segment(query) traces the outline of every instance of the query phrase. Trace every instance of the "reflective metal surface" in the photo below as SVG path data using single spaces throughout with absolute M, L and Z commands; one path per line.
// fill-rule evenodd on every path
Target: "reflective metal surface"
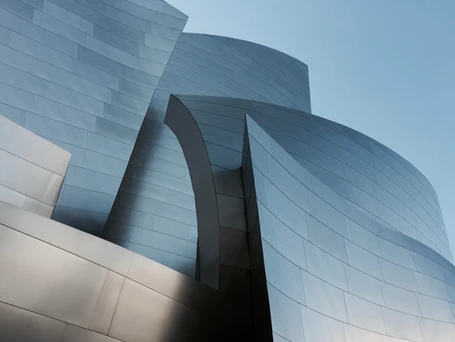
M 244 100 L 179 95 L 171 98 L 165 122 L 176 132 L 189 165 L 197 165 L 201 169 L 209 167 L 195 162 L 195 151 L 191 152 L 191 142 L 202 137 L 211 164 L 212 175 L 205 178 L 207 185 L 199 183 L 195 190 L 195 202 L 204 201 L 215 192 L 210 178 L 219 177 L 215 185 L 222 182 L 223 168 L 228 172 L 236 172 L 241 164 L 249 241 L 250 272 L 259 274 L 251 289 L 252 299 L 266 282 L 268 290 L 268 297 L 253 302 L 252 313 L 256 336 L 270 328 L 276 335 L 291 341 L 307 340 L 344 341 L 351 336 L 368 336 L 372 339 L 408 337 L 412 340 L 422 340 L 416 332 L 402 332 L 401 329 L 413 329 L 410 322 L 400 327 L 389 321 L 389 316 L 404 317 L 421 325 L 437 321 L 443 324 L 452 324 L 454 318 L 447 288 L 452 288 L 448 274 L 454 274 L 455 268 L 432 249 L 407 235 L 400 228 L 386 223 L 383 211 L 377 211 L 379 201 L 384 197 L 371 196 L 373 205 L 370 210 L 362 198 L 355 204 L 355 197 L 367 198 L 361 189 L 341 177 L 335 181 L 328 179 L 326 173 L 319 174 L 321 169 L 330 170 L 332 163 L 321 164 L 317 170 L 308 166 L 308 158 L 324 148 L 328 151 L 317 160 L 327 160 L 330 144 L 319 138 L 306 145 L 300 146 L 296 136 L 291 144 L 286 132 L 277 131 L 278 122 L 268 130 L 269 116 L 289 110 L 284 108 Z M 205 130 L 196 113 L 202 109 L 214 116 L 221 111 L 234 107 L 234 100 L 238 109 L 243 107 L 248 116 L 242 157 L 241 153 L 232 158 L 228 167 L 223 160 L 223 151 L 236 151 L 244 138 L 238 132 L 225 142 L 226 135 Z M 216 229 L 223 230 L 221 222 L 236 222 L 241 225 L 233 203 L 224 201 L 217 195 L 219 223 Z M 314 124 L 321 119 L 305 113 L 293 111 L 295 121 L 303 116 L 308 123 L 306 128 L 314 130 Z M 258 312 L 264 305 L 270 309 L 270 318 L 264 320 Z M 332 136 L 343 131 L 343 126 L 331 123 Z M 454 338 L 455 332 L 453 324 L 441 340 Z M 185 123 L 190 114 L 197 124 L 198 129 Z M 397 205 L 387 210 L 402 219 Z M 415 281 L 392 279 L 402 273 Z M 210 154 L 210 146 L 216 142 L 218 154 Z M 257 255 L 257 237 L 259 233 L 261 248 Z M 205 231 L 200 224 L 199 237 L 204 237 Z M 372 185 L 379 188 L 383 184 L 376 180 Z M 240 258 L 241 252 L 233 250 L 232 254 Z M 411 228 L 417 231 L 423 227 L 416 224 Z M 195 134 L 193 140 L 186 140 L 185 136 Z M 226 130 L 226 123 L 221 123 L 219 129 Z M 220 248 L 227 242 L 220 238 Z M 374 156 L 368 155 L 369 161 L 374 162 Z M 400 205 L 412 207 L 412 202 Z M 346 153 L 347 163 L 351 157 Z
M 216 341 L 218 315 L 222 307 L 220 294 L 196 281 L 171 269 L 93 236 L 51 220 L 0 202 L 0 272 L 5 276 L 0 279 L 0 338 L 4 342 L 53 341 L 77 342 L 82 341 L 104 342 L 117 341 Z M 117 262 L 101 266 L 96 255 L 91 255 L 73 239 L 78 235 L 83 245 L 97 245 L 97 255 L 113 249 L 118 251 Z M 50 230 L 54 228 L 62 235 L 62 239 L 52 240 L 50 235 L 42 234 L 42 230 Z M 117 264 L 127 263 L 127 268 L 119 274 Z
M 289 150 L 280 146 L 279 136 L 271 140 L 267 129 L 261 126 L 261 115 L 254 114 L 247 116 L 247 137 L 242 167 L 249 171 L 245 173 L 257 195 L 247 200 L 256 202 L 258 210 L 247 211 L 247 215 L 258 215 L 259 225 L 253 228 L 255 232 L 260 231 L 264 261 L 264 280 L 267 284 L 272 328 L 275 340 L 306 341 L 450 341 L 455 338 L 455 316 L 453 300 L 448 293 L 455 284 L 451 275 L 455 274 L 455 267 L 427 246 L 387 225 L 380 215 L 367 214 L 367 209 L 355 206 L 350 200 L 335 192 L 336 188 L 328 188 L 314 182 L 299 181 L 309 174 L 304 161 L 300 167 L 289 156 Z M 306 219 L 306 231 L 298 231 L 291 225 L 284 224 L 278 217 L 283 214 L 283 207 L 277 206 L 275 200 L 277 191 L 297 205 Z M 287 234 L 294 234 L 303 241 L 301 254 L 306 255 L 306 264 L 300 264 L 297 258 L 289 253 L 296 238 L 284 243 L 283 236 Z M 274 163 L 278 161 L 286 176 L 275 179 Z M 306 191 L 295 192 L 297 179 Z M 318 177 L 318 173 L 310 169 L 310 178 Z M 309 208 L 305 205 L 307 197 L 311 198 Z M 300 313 L 301 320 L 294 319 Z M 341 124 L 338 130 L 343 133 Z M 420 228 L 414 225 L 415 232 Z
M 70 165 L 53 215 L 54 219 L 94 234 L 101 234 L 119 188 L 150 100 L 187 19 L 185 15 L 161 0 L 142 1 L 66 0 L 43 0 L 37 1 L 5 0 L 0 2 L 0 114 L 72 153 Z M 37 203 L 27 203 L 31 207 Z
M 188 17 L 161 0 L 0 0 L 0 113 L 17 124 L 0 117 L 0 341 L 126 341 L 242 341 L 445 342 L 455 340 L 455 269 L 437 197 L 428 180 L 403 158 L 385 146 L 352 129 L 311 114 L 307 65 L 285 54 L 256 44 L 229 38 L 181 32 Z M 72 153 L 65 152 L 16 125 L 22 126 Z M 48 218 L 57 203 L 54 219 L 75 226 L 80 231 Z M 104 241 L 80 230 L 98 234 L 115 243 Z
M 0 175 L 0 201 L 2 201 L 46 217 L 51 217 L 55 207 L 63 182 L 71 155 L 66 151 L 43 139 L 4 117 L 0 110 L 0 165 L 2 165 Z
M 193 189 L 197 192 L 194 178 L 190 174 L 182 148 L 173 132 L 163 123 L 170 94 L 208 95 L 250 99 L 278 104 L 307 111 L 311 111 L 307 65 L 278 51 L 249 42 L 223 37 L 183 32 L 164 70 L 150 104 L 118 195 L 102 236 L 109 240 L 191 276 L 195 276 L 196 270 L 197 228 L 202 215 L 197 215 Z M 232 99 L 233 106 L 227 106 L 208 108 L 206 104 L 198 102 L 192 103 L 191 111 L 206 142 L 206 148 L 213 168 L 219 168 L 213 174 L 218 200 L 236 202 L 229 206 L 220 206 L 220 208 L 242 208 L 234 222 L 228 212 L 220 215 L 226 233 L 243 225 L 241 229 L 245 230 L 243 211 L 243 200 L 239 170 L 242 146 L 244 103 L 236 107 L 236 100 Z M 154 240 L 133 237 L 144 231 L 153 231 Z M 207 252 L 199 246 L 200 253 Z M 153 241 L 162 241 L 158 245 Z

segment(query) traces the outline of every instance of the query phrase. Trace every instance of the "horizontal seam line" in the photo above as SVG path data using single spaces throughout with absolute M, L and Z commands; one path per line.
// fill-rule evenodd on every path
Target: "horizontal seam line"
M 377 255 L 366 249 L 348 238 L 344 237 L 344 239 L 357 246 L 366 252 L 381 260 L 387 261 L 393 264 L 406 269 L 429 276 L 429 275 L 422 273 L 417 270 L 410 269 L 404 266 L 396 264 L 395 262 L 386 259 L 382 256 Z M 312 214 L 307 212 L 304 208 L 301 207 L 289 198 L 289 197 L 273 184 L 260 170 L 257 171 L 262 174 L 264 178 L 271 182 L 272 185 L 301 210 L 305 212 L 305 214 L 312 216 L 314 218 Z M 259 199 L 257 199 L 268 211 L 288 228 L 302 238 L 313 244 L 313 243 L 294 231 L 294 230 L 284 223 L 274 214 L 270 210 L 267 206 L 262 203 Z M 333 207 L 318 195 L 304 185 L 307 191 L 311 191 L 314 195 L 318 197 L 328 205 L 345 217 L 351 218 L 338 211 L 337 209 Z M 383 237 L 371 232 L 374 235 L 399 247 L 401 246 L 392 241 L 387 240 Z M 427 258 L 421 254 L 413 250 L 412 251 L 407 249 L 408 251 L 413 252 L 431 261 L 431 259 Z M 430 276 L 431 278 L 436 279 L 444 283 L 450 284 L 446 281 Z M 343 262 L 342 260 L 335 256 L 323 250 L 325 252 L 340 261 Z M 330 230 L 339 235 L 341 235 L 330 227 L 329 227 L 324 224 Z M 353 220 L 365 230 L 370 231 L 359 223 Z M 433 261 L 450 272 L 445 266 Z M 285 167 L 280 164 L 283 168 Z

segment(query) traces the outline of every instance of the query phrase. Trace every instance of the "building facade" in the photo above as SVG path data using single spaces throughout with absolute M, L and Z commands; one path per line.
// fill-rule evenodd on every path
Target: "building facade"
M 219 96 L 258 100 L 307 111 L 311 111 L 309 94 L 308 67 L 300 61 L 272 49 L 243 41 L 222 37 L 182 33 L 158 84 L 145 117 L 117 197 L 102 236 L 107 239 L 193 277 L 196 271 L 197 221 L 191 179 L 182 149 L 175 135 L 164 123 L 165 114 L 170 94 Z M 201 110 L 197 115 L 205 117 L 205 125 L 199 126 L 210 135 L 218 124 L 233 124 L 219 115 L 213 116 Z M 233 132 L 242 132 L 244 126 L 234 123 Z
M 446 342 L 455 340 L 455 268 L 437 196 L 429 181 L 410 163 L 390 149 L 359 132 L 311 113 L 308 66 L 281 52 L 239 39 L 182 32 L 188 17 L 162 0 L 0 0 L 0 114 L 9 119 L 0 119 L 0 161 L 4 170 L 0 176 L 0 269 L 5 276 L 0 279 L 0 341 L 238 341 Z

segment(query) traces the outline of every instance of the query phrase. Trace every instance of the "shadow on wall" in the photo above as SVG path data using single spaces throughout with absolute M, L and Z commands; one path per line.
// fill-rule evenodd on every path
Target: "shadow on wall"
M 217 181 L 226 176 L 226 172 L 213 169 L 207 150 L 206 143 L 197 123 L 188 108 L 177 97 L 171 96 L 165 122 L 174 131 L 183 149 L 192 180 L 198 218 L 198 230 L 199 242 L 201 282 L 217 288 L 222 294 L 222 304 L 219 308 L 223 325 L 220 331 L 221 336 L 227 340 L 232 339 L 249 341 L 253 340 L 264 341 L 272 341 L 272 336 L 267 291 L 259 230 L 256 229 L 254 251 L 248 249 L 248 237 L 253 232 L 237 230 L 236 219 L 229 223 L 226 219 L 238 215 L 241 223 L 245 218 L 245 212 L 233 212 L 230 203 L 238 197 L 230 197 L 229 201 L 219 200 L 224 197 L 220 190 L 220 185 Z M 231 184 L 242 188 L 242 178 L 239 174 Z M 240 171 L 242 161 L 239 153 L 236 170 Z M 248 222 L 248 230 L 254 228 L 255 218 Z M 246 204 L 242 193 L 239 198 L 243 208 Z M 222 223 L 232 225 L 232 228 L 224 227 Z M 250 194 L 245 191 L 245 196 L 249 198 Z M 252 260 L 254 267 L 250 267 Z
M 82 215 L 78 212 L 72 209 L 68 208 L 66 210 L 60 206 L 56 206 L 52 219 L 56 221 L 63 222 L 71 227 L 75 227 L 95 236 L 101 236 L 107 217 L 107 215 L 105 215 L 87 212 L 85 215 Z
M 197 245 L 197 223 L 192 185 L 189 173 L 183 154 L 176 138 L 168 127 L 164 123 L 145 119 L 134 147 L 134 152 L 129 163 L 119 191 L 103 232 L 102 237 L 161 263 L 189 276 L 195 277 Z
M 191 177 L 195 199 L 198 225 L 199 258 L 199 267 L 200 281 L 205 284 L 215 289 L 219 289 L 220 281 L 219 277 L 220 257 L 220 239 L 217 201 L 210 163 L 205 144 L 196 122 L 184 104 L 171 95 L 169 107 L 173 109 L 168 111 L 166 117 L 165 122 L 174 132 L 178 139 L 183 149 Z
M 223 298 L 222 294 L 198 282 L 167 267 L 113 244 L 46 218 L 42 218 L 0 202 L 0 270 L 9 277 L 2 277 L 0 283 L 0 342 L 29 342 L 110 341 L 184 342 L 201 341 L 249 341 L 246 333 L 225 319 L 242 313 L 239 311 L 226 313 L 225 307 L 231 309 L 235 297 Z

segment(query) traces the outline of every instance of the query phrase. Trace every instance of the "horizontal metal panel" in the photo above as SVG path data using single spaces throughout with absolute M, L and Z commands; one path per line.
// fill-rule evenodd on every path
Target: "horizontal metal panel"
M 64 183 L 72 186 L 79 187 L 84 189 L 96 191 L 107 194 L 116 195 L 121 183 L 121 178 L 110 176 L 106 174 L 97 172 L 89 169 L 83 168 L 76 166 L 70 165 L 67 172 Z
M 7 203 L 20 208 L 24 205 L 27 196 L 5 186 L 0 184 L 0 201 Z
M 133 149 L 133 146 L 98 134 L 87 133 L 87 149 L 93 151 L 108 155 L 109 156 L 114 156 L 117 158 L 127 161 Z
M 50 171 L 58 174 L 62 176 L 65 174 L 70 155 L 69 153 L 43 139 L 40 138 L 23 128 L 18 126 L 12 122 L 3 118 L 0 115 L 0 148 L 9 152 L 16 156 L 28 161 Z
M 0 3 L 1 6 L 7 10 L 25 19 L 30 20 L 32 19 L 33 15 L 33 7 L 21 1 L 6 0 L 2 0 Z
M 348 313 L 347 315 L 345 300 L 343 291 L 324 281 L 304 271 L 303 270 L 302 275 L 306 301 L 305 305 L 311 309 L 343 322 L 348 322 Z
M 23 20 L 19 17 L 18 16 L 13 14 L 13 10 L 12 12 L 11 9 L 4 5 L 3 8 L 0 8 L 0 14 L 1 24 L 2 26 L 7 28 L 16 32 L 20 32 L 22 28 L 22 24 Z
M 110 330 L 110 336 L 124 340 L 132 337 L 136 341 L 158 341 L 169 340 L 191 341 L 196 337 L 196 330 L 201 318 L 196 312 L 181 304 L 173 300 L 130 280 L 126 280 L 121 293 Z M 175 330 L 175 326 L 180 327 Z
M 42 27 L 46 29 L 70 40 L 80 45 L 84 45 L 85 39 L 85 33 L 69 25 L 65 22 L 60 20 L 40 11 L 34 11 L 33 19 L 33 23 Z
M 71 208 L 84 210 L 102 214 L 108 214 L 110 210 L 115 199 L 115 196 L 110 195 L 81 188 L 65 184 L 61 188 L 61 193 L 58 200 L 57 205 Z
M 51 192 L 56 189 L 48 189 L 48 187 L 55 185 L 51 181 L 53 177 L 53 173 L 16 156 L 0 148 L 0 159 L 2 165 L 7 165 L 7 167 L 3 168 L 0 178 L 0 184 L 8 188 L 13 189 L 22 194 L 43 201 L 49 201 L 49 197 L 45 195 L 48 190 Z M 64 177 L 60 176 L 60 183 Z M 54 194 L 54 197 L 58 191 L 58 187 Z
M 95 127 L 95 133 L 115 140 L 123 143 L 133 145 L 138 132 L 135 130 L 101 118 L 97 117 Z
M 60 342 L 61 337 L 66 328 L 66 324 L 60 321 L 19 308 L 4 303 L 0 303 L 0 317 L 2 318 L 0 321 L 0 339 L 3 341 L 26 341 L 47 342 Z
M 37 96 L 33 94 L 0 82 L 0 102 L 7 105 L 15 107 L 32 112 L 36 112 L 37 108 L 37 104 L 38 98 Z
M 86 147 L 87 131 L 77 128 L 73 126 L 50 119 L 45 118 L 41 116 L 30 113 L 27 113 L 26 123 L 25 127 L 36 134 L 40 135 L 47 138 L 51 138 L 57 140 L 71 144 L 81 147 Z
M 22 34 L 26 36 L 42 43 L 67 54 L 76 58 L 77 54 L 77 44 L 65 38 L 50 31 L 44 29 L 39 26 L 27 21 L 24 21 L 22 30 Z
M 44 0 L 44 6 L 43 11 L 48 14 L 63 21 L 80 30 L 91 35 L 93 35 L 94 28 L 93 23 L 79 16 L 74 13 L 63 8 L 47 0 Z
M 96 117 L 95 115 L 89 114 L 68 106 L 63 105 L 57 102 L 46 99 L 47 98 L 40 97 L 38 100 L 38 109 L 37 114 L 45 117 L 51 119 L 68 124 L 72 126 L 80 128 L 91 132 L 95 132 Z
M 3 302 L 12 303 L 17 306 L 78 325 L 88 327 L 106 276 L 108 272 L 101 267 L 56 248 L 11 230 L 1 239 L 1 247 L 2 260 L 0 268 L 9 274 L 8 279 L 4 279 L 0 284 L 0 297 Z M 70 267 L 73 271 L 71 275 L 67 273 L 62 276 L 61 267 Z M 49 293 L 49 281 L 55 285 L 51 297 Z M 19 249 L 22 253 L 16 253 Z

